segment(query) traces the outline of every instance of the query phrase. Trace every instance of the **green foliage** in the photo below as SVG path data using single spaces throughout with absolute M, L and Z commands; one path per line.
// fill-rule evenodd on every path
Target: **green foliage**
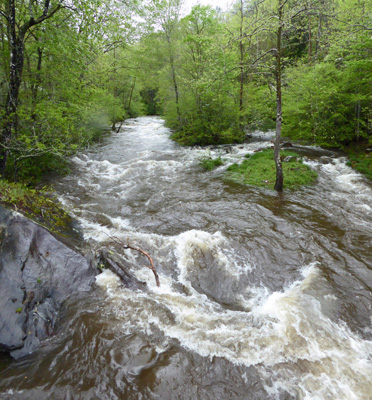
M 275 128 L 275 114 L 276 116 L 275 107 L 276 107 L 275 100 L 275 92 L 267 85 L 263 86 L 259 86 L 252 84 L 247 85 L 247 103 L 245 111 L 245 118 L 247 122 L 247 126 L 251 131 L 258 130 L 267 131 Z
M 229 128 L 224 131 L 220 131 L 219 125 L 215 124 L 208 125 L 204 123 L 195 120 L 193 125 L 185 127 L 181 130 L 174 132 L 171 137 L 174 140 L 183 145 L 189 146 L 198 145 L 205 146 L 203 145 L 219 144 L 242 143 L 245 138 L 244 134 L 238 127 L 236 123 L 234 128 Z
M 297 139 L 301 139 L 324 146 L 340 147 L 353 141 L 369 137 L 368 122 L 370 110 L 370 90 L 366 80 L 372 78 L 372 72 L 369 63 L 365 64 L 353 60 L 349 62 L 342 60 L 339 65 L 328 61 L 320 63 L 313 67 L 305 66 L 298 67 L 288 72 L 287 77 L 288 85 L 284 94 L 284 111 L 285 115 L 283 133 L 287 136 Z
M 200 160 L 199 165 L 204 169 L 209 171 L 214 169 L 224 164 L 224 162 L 221 157 L 215 158 L 209 157 L 205 157 Z
M 157 96 L 158 89 L 150 88 L 144 88 L 140 93 L 143 102 L 145 106 L 147 116 L 148 115 L 161 115 L 162 113 L 162 109 L 160 105 L 160 102 Z
M 272 188 L 274 186 L 276 177 L 274 157 L 273 150 L 269 149 L 254 154 L 240 164 L 232 164 L 227 170 L 226 179 L 241 183 L 256 186 L 268 187 Z M 281 158 L 290 157 L 290 162 L 282 162 L 284 178 L 284 188 L 295 188 L 302 185 L 306 185 L 314 183 L 315 179 L 317 178 L 317 174 L 307 166 L 303 164 L 296 153 L 288 151 L 281 151 Z
M 71 224 L 72 220 L 66 211 L 62 207 L 57 200 L 48 195 L 45 191 L 32 189 L 28 188 L 23 185 L 14 183 L 9 183 L 3 180 L 0 180 L 0 203 L 20 212 L 26 216 L 43 225 L 54 232 L 62 233 L 63 234 L 67 227 Z
M 153 0 L 146 2 L 86 1 L 76 0 L 73 8 L 63 7 L 50 18 L 30 30 L 25 42 L 24 65 L 17 113 L 18 129 L 9 145 L 8 177 L 34 184 L 43 174 L 52 171 L 64 173 L 68 171 L 66 160 L 73 153 L 88 146 L 110 127 L 126 118 L 146 114 L 162 114 L 173 133 L 172 138 L 184 145 L 201 145 L 244 142 L 244 129 L 274 129 L 276 116 L 275 58 L 278 0 L 234 2 L 233 9 L 223 15 L 211 7 L 195 6 L 187 16 L 181 18 L 181 0 Z M 335 1 L 313 0 L 305 8 L 300 0 L 287 0 L 284 7 L 282 44 L 283 78 L 283 135 L 324 146 L 341 147 L 356 142 L 372 143 L 371 62 L 371 24 L 372 2 L 356 0 Z M 10 58 L 6 2 L 0 3 L 0 107 L 0 120 L 4 119 L 8 90 Z M 16 2 L 16 24 L 19 28 L 32 14 L 40 15 L 43 11 L 41 2 Z M 131 19 L 135 13 L 144 18 L 143 22 Z
M 349 153 L 349 160 L 348 165 L 364 175 L 371 180 L 372 180 L 372 156 L 370 153 L 358 152 L 351 152 L 353 153 Z
M 370 24 L 367 15 L 372 11 L 370 3 L 363 4 L 353 0 L 334 4 L 337 10 L 338 19 L 331 19 L 327 20 L 328 27 L 325 47 L 322 41 L 316 45 L 317 57 L 316 62 L 311 65 L 305 60 L 286 70 L 285 75 L 286 83 L 283 104 L 284 122 L 283 131 L 285 135 L 321 145 L 341 148 L 353 142 L 371 142 L 371 124 L 372 108 L 370 99 L 372 74 L 370 51 L 372 44 L 372 39 L 367 29 Z M 325 15 L 327 13 L 327 5 L 323 5 Z M 330 18 L 325 16 L 318 23 L 323 24 L 324 18 Z M 355 24 L 359 25 L 359 29 L 355 30 Z
M 236 103 L 233 60 L 221 44 L 225 40 L 221 24 L 215 12 L 209 7 L 197 6 L 192 9 L 190 14 L 177 24 L 174 19 L 169 19 L 167 24 L 163 25 L 163 34 L 156 36 L 152 35 L 152 45 L 148 53 L 153 57 L 155 65 L 159 65 L 159 75 L 153 79 L 157 80 L 159 89 L 157 97 L 160 101 L 167 125 L 174 130 L 172 138 L 183 145 L 202 145 L 241 142 L 245 139 L 239 125 L 239 111 Z M 153 53 L 154 44 L 158 49 L 157 53 Z M 172 21 L 172 29 L 169 28 Z
M 16 151 L 14 151 L 8 163 L 8 171 L 7 175 L 10 177 L 13 176 L 15 181 L 17 180 L 27 185 L 33 186 L 39 183 L 45 174 L 50 173 L 56 173 L 60 175 L 67 175 L 70 171 L 67 158 L 62 155 L 64 154 L 55 154 L 47 152 L 39 156 L 34 156 L 22 159 L 17 161 L 16 154 L 23 154 Z
M 17 113 L 18 129 L 13 135 L 9 150 L 10 154 L 7 171 L 9 177 L 28 182 L 35 182 L 45 173 L 52 171 L 66 171 L 66 158 L 78 150 L 86 148 L 104 132 L 108 126 L 129 116 L 134 116 L 142 113 L 142 103 L 135 83 L 136 79 L 123 68 L 127 66 L 125 50 L 125 42 L 133 32 L 129 20 L 132 13 L 130 4 L 117 7 L 110 1 L 91 0 L 87 2 L 77 0 L 74 9 L 62 8 L 51 18 L 33 28 L 25 43 L 24 62 Z M 7 93 L 6 82 L 8 81 L 10 57 L 8 43 L 2 29 L 2 51 L 0 51 L 0 79 L 3 83 L 0 89 L 1 110 L 4 111 Z M 32 12 L 36 15 L 43 11 L 38 2 L 25 2 L 16 6 L 16 22 L 20 24 L 27 20 Z M 8 22 L 2 16 L 6 15 L 6 10 L 1 8 L 4 13 L 0 16 L 3 22 Z

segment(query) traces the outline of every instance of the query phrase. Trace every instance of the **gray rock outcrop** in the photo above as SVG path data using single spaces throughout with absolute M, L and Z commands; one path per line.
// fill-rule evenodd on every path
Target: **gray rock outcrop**
M 83 256 L 56 239 L 49 231 L 19 214 L 8 210 L 0 205 L 0 351 L 9 353 L 13 358 L 20 358 L 34 351 L 40 344 L 42 340 L 54 334 L 59 310 L 66 299 L 90 290 L 95 280 L 97 269 Z

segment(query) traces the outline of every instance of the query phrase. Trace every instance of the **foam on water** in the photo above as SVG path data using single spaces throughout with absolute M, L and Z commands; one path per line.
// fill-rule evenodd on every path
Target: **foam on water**
M 132 228 L 129 220 L 123 217 L 101 214 L 110 223 L 102 224 L 93 219 L 92 202 L 81 206 L 77 215 L 83 226 L 85 238 L 105 243 L 112 235 L 126 241 L 127 236 L 157 251 L 157 261 L 169 265 L 160 274 L 161 287 L 156 287 L 151 270 L 142 267 L 135 271 L 136 276 L 147 283 L 149 290 L 145 292 L 128 290 L 122 287 L 117 277 L 109 271 L 104 271 L 97 279 L 97 284 L 108 293 L 107 313 L 113 312 L 120 321 L 123 332 L 142 332 L 160 341 L 156 344 L 161 349 L 176 340 L 184 347 L 205 357 L 222 357 L 235 364 L 252 365 L 259 371 L 269 395 L 279 399 L 284 390 L 299 399 L 371 399 L 372 343 L 361 338 L 343 323 L 330 320 L 322 310 L 322 302 L 338 302 L 334 293 L 322 293 L 318 299 L 310 289 L 321 279 L 319 264 L 315 263 L 300 266 L 302 277 L 280 291 L 271 291 L 263 284 L 250 285 L 236 297 L 240 311 L 227 309 L 195 287 L 199 270 L 209 270 L 212 279 L 221 274 L 234 281 L 263 266 L 255 265 L 248 255 L 237 254 L 232 243 L 220 232 L 211 233 L 200 230 L 191 230 L 172 237 L 144 233 Z M 173 179 L 186 167 L 196 166 L 202 156 L 221 156 L 229 163 L 236 162 L 244 155 L 271 146 L 271 134 L 261 136 L 261 142 L 237 146 L 232 153 L 224 154 L 218 149 L 180 149 L 177 157 L 168 160 L 151 158 L 155 153 L 147 150 L 119 162 L 92 160 L 82 155 L 74 159 L 76 166 L 85 172 L 78 184 L 90 193 L 109 194 L 125 201 L 140 183 L 147 189 L 157 177 L 157 183 Z M 334 200 L 335 213 L 343 213 L 343 206 L 350 203 L 350 208 L 360 210 L 360 219 L 355 222 L 357 215 L 350 216 L 354 223 L 362 223 L 364 213 L 371 213 L 372 192 L 362 176 L 347 166 L 344 159 L 336 159 L 328 164 L 306 160 L 309 166 L 319 171 L 319 181 L 324 187 L 324 203 Z M 158 119 L 141 130 L 132 131 L 145 139 L 151 131 L 151 140 L 167 133 Z M 74 199 L 65 194 L 63 202 L 73 205 Z M 135 256 L 128 252 L 128 256 L 135 264 Z M 150 205 L 150 197 L 143 203 Z
M 345 191 L 355 195 L 365 196 L 370 200 L 372 200 L 372 190 L 366 183 L 365 177 L 347 165 L 347 159 L 344 157 L 340 157 L 332 160 L 332 162 L 325 164 L 315 161 L 305 161 L 304 163 L 316 169 L 321 170 L 324 174 L 323 179 L 331 179 L 338 190 Z
M 348 166 L 346 158 L 342 157 L 341 158 L 333 159 L 331 163 L 325 164 L 315 161 L 305 161 L 306 164 L 319 172 L 319 180 L 322 185 L 322 190 L 325 193 L 329 192 L 328 199 L 328 203 L 335 215 L 341 215 L 336 218 L 342 220 L 348 220 L 348 224 L 363 226 L 364 228 L 371 229 L 370 225 L 366 220 L 365 216 L 371 216 L 372 192 L 372 188 L 367 182 L 365 177 Z
M 196 231 L 184 233 L 173 239 L 177 256 L 178 280 L 188 291 L 175 290 L 173 278 L 160 274 L 161 288 L 156 287 L 153 281 L 148 279 L 148 272 L 140 269 L 137 274 L 138 278 L 147 280 L 150 289 L 149 293 L 140 293 L 120 288 L 112 289 L 118 282 L 106 271 L 103 278 L 99 278 L 98 283 L 107 290 L 116 313 L 121 317 L 125 331 L 139 328 L 149 335 L 154 334 L 154 328 L 159 329 L 168 340 L 177 340 L 181 345 L 206 357 L 223 357 L 236 364 L 255 365 L 263 378 L 267 392 L 278 398 L 282 389 L 299 398 L 315 399 L 320 398 L 367 399 L 370 394 L 372 343 L 362 339 L 352 332 L 343 324 L 337 324 L 328 319 L 322 312 L 320 301 L 306 292 L 319 277 L 319 270 L 315 263 L 303 268 L 303 279 L 295 282 L 282 292 L 269 293 L 265 288 L 251 287 L 252 299 L 247 301 L 247 311 L 226 310 L 203 294 L 197 292 L 188 280 L 187 271 L 193 267 L 195 251 L 204 251 L 216 252 L 221 263 L 229 270 L 235 267 L 224 255 L 220 247 L 225 239 L 218 233 L 213 235 Z M 128 306 L 123 310 L 121 305 L 125 298 Z
M 178 267 L 180 272 L 179 279 L 184 285 L 189 285 L 187 278 L 188 271 L 193 269 L 195 261 L 200 258 L 200 253 L 203 254 L 210 253 L 217 269 L 221 268 L 232 277 L 239 278 L 240 274 L 251 269 L 251 265 L 246 261 L 244 266 L 235 259 L 232 253 L 233 250 L 229 247 L 227 239 L 219 232 L 212 234 L 202 231 L 191 230 L 183 233 L 175 238 L 175 251 L 178 261 Z

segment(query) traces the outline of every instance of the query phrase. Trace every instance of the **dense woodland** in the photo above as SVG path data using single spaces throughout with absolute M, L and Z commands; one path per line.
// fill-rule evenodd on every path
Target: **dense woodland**
M 243 142 L 247 131 L 276 129 L 278 140 L 280 135 L 322 146 L 340 148 L 372 145 L 372 0 L 237 0 L 227 13 L 213 7 L 195 6 L 188 15 L 183 15 L 182 0 L 27 0 L 0 0 L 0 103 L 1 125 L 0 172 L 2 177 L 33 183 L 48 171 L 65 171 L 68 156 L 88 146 L 110 127 L 116 131 L 123 119 L 141 115 L 161 115 L 173 132 L 173 138 L 183 145 L 201 145 Z

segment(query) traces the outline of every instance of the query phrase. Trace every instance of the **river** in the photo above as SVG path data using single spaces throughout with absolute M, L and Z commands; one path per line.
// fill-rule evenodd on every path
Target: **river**
M 305 162 L 320 174 L 316 184 L 279 195 L 272 190 L 245 186 L 225 181 L 222 176 L 228 165 L 259 148 L 271 146 L 271 134 L 255 133 L 251 143 L 229 147 L 206 149 L 180 147 L 169 139 L 169 132 L 159 117 L 144 117 L 126 121 L 119 133 L 108 137 L 100 144 L 73 159 L 72 174 L 53 183 L 60 200 L 69 207 L 81 223 L 88 246 L 103 245 L 115 237 L 142 248 L 151 254 L 160 277 L 160 287 L 156 286 L 154 277 L 141 256 L 127 249 L 125 254 L 137 277 L 147 283 L 148 290 L 138 292 L 123 288 L 116 276 L 108 270 L 98 276 L 95 291 L 79 304 L 70 304 L 63 312 L 59 335 L 48 340 L 41 349 L 25 359 L 14 362 L 0 374 L 0 399 L 7 399 L 263 399 L 372 399 L 372 188 L 369 182 L 346 165 L 346 160 L 338 154 L 311 147 L 297 147 L 307 157 Z M 200 158 L 209 155 L 225 158 L 226 164 L 209 173 L 199 167 Z

